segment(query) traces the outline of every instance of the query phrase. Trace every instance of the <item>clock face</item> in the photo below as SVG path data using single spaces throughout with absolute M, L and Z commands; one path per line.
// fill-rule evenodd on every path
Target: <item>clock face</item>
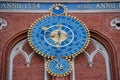
M 53 25 L 47 28 L 48 27 L 44 27 L 48 29 L 44 31 L 44 39 L 48 44 L 52 46 L 57 48 L 64 47 L 68 45 L 72 42 L 74 38 L 74 34 L 72 30 L 68 27 L 65 25 L 59 24 L 55 24 L 57 25 Z M 44 28 L 42 29 L 44 30 Z
M 41 20 L 38 20 L 33 26 L 32 24 L 32 28 L 29 31 L 28 36 L 29 42 L 36 52 L 40 54 L 45 56 L 56 57 L 63 57 L 72 56 L 78 53 L 83 51 L 85 49 L 89 42 L 89 33 L 86 27 L 82 23 L 75 19 L 71 17 L 65 16 L 48 16 L 50 17 L 46 17 Z
M 49 65 L 47 65 L 49 73 L 51 73 L 51 75 L 58 76 L 64 76 L 68 75 L 71 71 L 71 69 L 72 67 L 70 62 L 63 58 L 56 58 L 52 60 L 47 64 Z

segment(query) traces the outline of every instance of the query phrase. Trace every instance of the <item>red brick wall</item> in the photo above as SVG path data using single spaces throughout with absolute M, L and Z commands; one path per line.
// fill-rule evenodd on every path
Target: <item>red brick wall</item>
M 93 63 L 94 61 L 93 67 L 90 68 L 88 65 L 88 62 L 86 58 L 82 53 L 80 56 L 76 57 L 75 64 L 76 78 L 76 80 L 107 80 L 106 72 L 105 63 L 103 56 L 99 54 L 97 54 L 94 58 Z
M 120 62 L 120 31 L 112 28 L 111 29 L 110 22 L 113 18 L 120 18 L 120 13 L 80 13 L 82 14 L 74 13 L 74 14 L 70 14 L 77 17 L 83 21 L 87 26 L 90 30 L 91 32 L 95 32 L 102 35 L 106 40 L 110 41 L 110 43 L 113 49 L 114 50 L 112 54 L 110 52 L 109 54 L 110 58 L 111 72 L 113 73 L 112 75 L 114 79 L 112 80 L 119 80 L 119 75 L 120 65 L 119 60 Z M 8 68 L 7 66 L 8 62 L 7 61 L 9 57 L 10 50 L 7 51 L 5 48 L 6 48 L 8 42 L 11 41 L 14 37 L 15 36 L 24 31 L 27 32 L 24 30 L 28 30 L 29 26 L 38 18 L 46 14 L 44 14 L 34 13 L 36 14 L 30 13 L 0 13 L 0 18 L 4 18 L 6 20 L 8 24 L 7 28 L 0 30 L 0 70 L 0 80 L 4 80 L 7 79 Z M 83 55 L 84 54 L 82 54 L 77 57 L 76 58 L 75 64 L 76 76 L 76 80 L 106 80 L 105 65 L 105 63 L 103 58 L 101 55 L 97 55 L 94 59 L 95 63 L 94 62 L 93 68 L 89 68 L 87 64 L 86 63 L 87 61 Z M 16 80 L 16 78 L 20 78 L 21 77 L 23 79 L 19 79 L 17 80 L 22 80 L 26 78 L 27 78 L 30 80 L 43 80 L 43 60 L 40 56 L 36 55 L 32 60 L 33 65 L 32 63 L 30 67 L 31 68 L 26 68 L 26 66 L 24 63 L 24 59 L 21 55 L 17 55 L 14 60 L 13 71 L 13 80 Z M 68 78 L 58 78 L 55 80 L 68 80 L 69 76 Z M 31 74 L 26 74 L 29 73 L 29 69 Z M 99 39 L 97 40 L 103 40 L 101 39 L 103 38 Z M 22 74 L 20 75 L 18 77 L 18 74 Z M 13 44 L 15 44 L 14 42 L 13 40 Z M 20 38 L 20 37 L 21 36 L 17 37 Z M 54 78 L 53 78 L 54 80 L 56 79 Z M 21 66 L 23 67 L 18 67 Z M 33 68 L 36 67 L 35 69 Z M 10 44 L 12 44 L 11 42 Z M 29 46 L 28 44 L 27 46 Z M 9 47 L 11 47 L 10 45 Z M 91 48 L 90 46 L 89 48 Z M 107 50 L 109 50 L 108 48 Z M 102 41 L 101 42 L 102 44 Z M 107 43 L 106 44 L 107 46 Z M 5 61 L 7 62 L 4 62 Z M 32 77 L 33 76 L 35 77 Z
M 13 65 L 13 80 L 44 80 L 44 69 L 43 65 L 44 67 L 44 62 L 43 58 L 38 55 L 36 55 L 32 58 L 31 63 L 29 69 L 26 65 L 26 61 L 24 57 L 22 56 L 24 55 L 19 54 L 14 58 Z

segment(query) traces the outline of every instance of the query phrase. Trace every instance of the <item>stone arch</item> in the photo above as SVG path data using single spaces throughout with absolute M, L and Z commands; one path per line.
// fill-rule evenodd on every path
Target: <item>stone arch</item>
M 10 54 L 9 63 L 9 71 L 8 69 L 9 73 L 8 76 L 8 80 L 12 80 L 12 75 L 13 65 L 13 61 L 16 55 L 21 54 L 23 55 L 26 61 L 26 63 L 25 63 L 27 67 L 30 67 L 31 59 L 35 54 L 33 53 L 35 52 L 31 52 L 29 55 L 23 50 L 22 49 L 25 44 L 26 42 L 27 44 L 27 39 L 21 41 L 16 45 L 14 46 Z
M 8 80 L 8 63 L 10 62 L 8 62 L 10 54 L 10 53 L 12 49 L 16 44 L 22 40 L 27 38 L 27 30 L 23 30 L 25 31 L 17 32 L 19 33 L 15 34 L 6 42 L 2 51 L 1 62 L 2 63 L 1 68 L 1 75 L 0 76 L 1 80 Z
M 84 54 L 86 57 L 87 58 L 89 67 L 92 67 L 93 63 L 94 63 L 93 60 L 96 54 L 97 55 L 99 53 L 102 55 L 105 60 L 106 72 L 107 76 L 107 80 L 111 80 L 111 75 L 110 68 L 109 57 L 107 52 L 103 45 L 101 44 L 97 41 L 93 39 L 91 39 L 91 41 L 94 45 L 96 49 L 89 55 L 86 50 L 85 52 L 84 50 Z
M 91 38 L 92 38 L 96 40 L 98 42 L 103 46 L 104 46 L 104 47 L 106 50 L 108 54 L 109 58 L 110 66 L 111 80 L 119 80 L 118 77 L 118 71 L 117 60 L 116 56 L 117 56 L 115 47 L 111 40 L 106 36 L 103 34 L 95 30 L 91 29 L 90 28 Z

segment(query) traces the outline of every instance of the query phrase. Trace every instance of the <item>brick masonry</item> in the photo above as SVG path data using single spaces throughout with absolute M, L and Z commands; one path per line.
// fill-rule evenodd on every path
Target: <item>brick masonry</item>
M 70 14 L 77 17 L 84 22 L 91 32 L 91 34 L 94 30 L 97 33 L 103 35 L 100 37 L 105 36 L 103 37 L 111 42 L 112 43 L 110 43 L 113 48 L 113 53 L 109 53 L 111 63 L 110 61 L 111 72 L 114 73 L 110 75 L 112 75 L 112 80 L 120 80 L 120 39 L 120 30 L 116 30 L 111 27 L 110 25 L 110 21 L 114 18 L 120 18 L 120 13 L 73 13 L 75 14 Z M 6 44 L 10 41 L 14 39 L 14 37 L 23 31 L 27 31 L 31 24 L 37 19 L 46 14 L 34 13 L 0 13 L 0 18 L 4 18 L 7 22 L 8 24 L 6 28 L 2 30 L 0 30 L 0 71 L 0 80 L 7 80 L 8 76 L 8 67 L 7 65 L 9 64 L 7 60 L 8 60 L 9 56 L 10 51 L 11 49 L 7 51 L 4 51 L 5 46 L 7 46 Z M 16 56 L 13 63 L 13 80 L 44 80 L 44 65 L 43 67 L 44 62 L 42 58 L 38 55 L 35 55 L 32 60 L 32 64 L 31 64 L 30 68 L 26 68 L 25 62 L 23 56 L 19 54 L 19 55 Z M 76 80 L 106 80 L 106 74 L 105 69 L 106 71 L 104 59 L 101 55 L 97 54 L 94 59 L 94 64 L 92 68 L 89 68 L 87 62 L 86 58 L 82 54 L 75 58 L 75 68 Z M 68 80 L 70 79 L 70 75 L 66 77 L 60 78 L 50 77 L 50 80 Z M 28 44 L 25 47 L 26 52 L 28 53 L 32 51 Z M 89 51 L 93 49 L 92 44 L 90 44 L 87 50 Z M 14 41 L 11 41 L 13 42 L 9 44 L 14 44 L 15 45 Z M 108 43 L 104 44 L 107 45 L 107 44 Z M 11 47 L 10 45 L 8 46 Z M 106 49 L 109 50 L 111 49 Z M 8 55 L 8 56 L 5 56 L 6 55 Z M 7 62 L 2 62 L 5 61 Z M 25 36 L 27 36 L 26 34 Z M 19 36 L 18 38 L 20 38 Z M 102 40 L 101 38 L 100 40 Z M 102 44 L 102 41 L 101 42 Z M 115 56 L 112 56 L 113 55 Z M 4 71 L 6 72 L 3 72 Z

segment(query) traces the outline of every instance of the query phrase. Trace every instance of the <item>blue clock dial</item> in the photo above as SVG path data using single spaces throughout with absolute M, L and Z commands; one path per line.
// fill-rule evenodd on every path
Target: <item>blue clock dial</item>
M 29 34 L 29 41 L 31 45 L 37 53 L 41 53 L 43 55 L 53 57 L 63 57 L 72 56 L 76 54 L 80 51 L 82 52 L 85 49 L 89 42 L 89 33 L 87 29 L 82 23 L 75 19 L 71 17 L 65 16 L 51 16 L 47 17 L 41 20 L 39 20 L 33 25 L 28 34 Z
M 63 58 L 56 58 L 52 60 L 48 63 L 48 71 L 53 74 L 55 75 L 53 76 L 61 76 L 59 75 L 63 76 L 61 75 L 66 75 L 71 72 L 71 69 L 72 67 L 70 62 Z

